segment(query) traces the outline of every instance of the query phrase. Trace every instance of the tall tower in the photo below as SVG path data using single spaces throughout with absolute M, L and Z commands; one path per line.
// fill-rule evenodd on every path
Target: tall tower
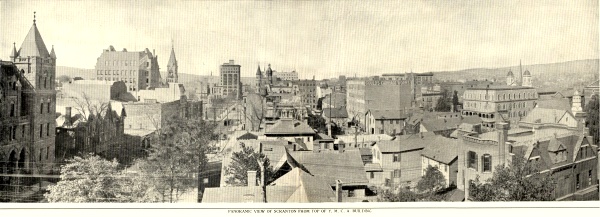
M 260 66 L 259 64 L 257 69 L 256 76 L 256 83 L 257 91 L 259 91 L 261 86 L 262 78 L 262 72 L 260 68 Z
M 272 77 L 273 73 L 271 67 L 270 63 L 269 65 L 268 63 L 268 67 L 266 71 L 267 81 L 270 86 L 273 82 L 272 81 Z
M 513 70 L 509 70 L 508 75 L 507 73 L 506 84 L 509 86 L 516 86 L 516 84 L 513 72 L 511 71 Z
M 525 70 L 524 74 L 523 72 L 523 77 L 522 86 L 529 87 L 533 87 L 532 83 L 532 79 L 531 74 L 528 70 Z
M 579 91 L 575 90 L 573 97 L 572 104 L 572 112 L 574 115 L 578 113 L 584 111 L 582 110 L 582 106 L 581 97 Z
M 167 83 L 178 83 L 178 64 L 175 55 L 174 49 L 174 45 L 172 43 L 172 47 L 169 60 L 167 66 L 168 75 L 167 76 Z
M 36 162 L 36 168 L 46 168 L 37 166 L 50 165 L 54 161 L 55 141 L 55 118 L 56 96 L 55 86 L 54 82 L 56 73 L 56 56 L 54 49 L 49 53 L 37 27 L 34 11 L 34 18 L 33 23 L 21 46 L 17 52 L 13 48 L 13 60 L 31 88 L 23 89 L 26 114 L 30 121 L 29 137 L 32 141 L 28 147 L 27 146 L 26 167 L 32 168 L 32 165 L 27 165 L 30 162 Z

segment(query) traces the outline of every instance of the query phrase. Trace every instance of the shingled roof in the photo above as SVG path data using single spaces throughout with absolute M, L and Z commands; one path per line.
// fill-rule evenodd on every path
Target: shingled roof
M 459 148 L 459 140 L 446 138 L 442 137 L 438 137 L 434 140 L 438 142 L 429 143 L 423 150 L 422 155 L 426 157 L 437 161 L 445 164 L 449 164 L 458 158 Z

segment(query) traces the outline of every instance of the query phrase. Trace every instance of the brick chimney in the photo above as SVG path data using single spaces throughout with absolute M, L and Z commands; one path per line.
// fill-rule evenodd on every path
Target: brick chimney
M 248 186 L 257 186 L 257 171 L 249 171 L 247 172 L 248 176 Z
M 72 108 L 70 107 L 66 107 L 65 110 L 65 115 L 66 121 L 69 123 L 67 124 L 72 124 L 71 122 Z
M 343 196 L 342 189 L 342 184 L 341 180 L 336 180 L 336 185 L 335 192 L 336 198 L 336 202 L 342 202 L 342 194 Z
M 496 127 L 498 135 L 498 151 L 500 159 L 500 163 L 505 165 L 507 164 L 509 155 L 508 156 L 508 151 L 506 143 L 508 139 L 508 131 L 510 128 L 510 124 L 505 122 L 497 122 Z

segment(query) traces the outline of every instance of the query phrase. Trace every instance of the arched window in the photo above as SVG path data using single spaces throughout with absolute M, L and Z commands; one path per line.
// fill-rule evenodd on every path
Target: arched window
M 492 159 L 491 155 L 487 154 L 485 154 L 482 156 L 483 168 L 483 172 L 491 172 L 492 168 Z

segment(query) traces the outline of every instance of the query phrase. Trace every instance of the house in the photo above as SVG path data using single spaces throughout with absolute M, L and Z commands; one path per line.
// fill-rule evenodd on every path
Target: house
M 578 125 L 578 120 L 575 116 L 570 110 L 554 109 L 542 108 L 536 107 L 521 121 L 519 123 L 520 126 L 529 128 L 533 127 L 537 127 L 547 125 L 563 125 L 570 128 L 576 128 Z
M 405 122 L 409 116 L 402 110 L 368 110 L 365 115 L 365 123 L 366 131 L 371 134 L 377 134 L 375 133 L 393 135 L 401 134 L 405 126 Z
M 330 123 L 331 122 L 335 124 L 336 126 L 341 127 L 347 126 L 348 118 L 348 114 L 345 107 L 339 107 L 335 108 L 323 108 L 321 115 L 325 119 L 326 123 Z
M 313 151 L 324 150 L 329 150 L 333 151 L 334 149 L 334 142 L 335 140 L 327 135 L 322 133 L 318 133 L 315 138 L 314 142 L 314 146 Z
M 359 152 L 360 152 L 363 163 L 363 164 L 372 163 L 373 159 L 373 154 L 370 148 L 359 148 Z
M 437 141 L 437 136 L 432 133 L 419 133 L 421 134 L 403 135 L 398 137 L 394 140 L 390 141 L 380 141 L 373 145 L 372 150 L 373 162 L 365 164 L 365 171 L 371 185 L 379 186 L 392 187 L 400 185 L 414 186 L 421 177 L 421 155 L 424 147 L 433 142 Z
M 333 143 L 338 144 L 344 144 L 344 148 L 347 149 L 368 148 L 370 149 L 373 144 L 380 141 L 387 140 L 392 140 L 395 138 L 386 134 L 356 134 L 354 135 L 350 134 L 345 135 L 338 135 L 336 141 Z
M 422 154 L 422 165 L 421 163 L 422 175 L 423 177 L 428 166 L 437 167 L 439 171 L 443 174 L 445 181 L 445 187 L 456 186 L 457 181 L 458 169 L 458 153 L 460 149 L 460 141 L 454 139 L 444 138 L 438 138 L 437 142 L 430 143 L 423 149 Z
M 317 133 L 307 124 L 301 121 L 292 119 L 280 119 L 274 124 L 268 128 L 266 130 L 264 134 L 266 140 L 272 140 L 281 139 L 286 140 L 292 142 L 298 142 L 300 141 L 305 144 L 308 150 L 313 150 L 313 145 L 316 138 Z
M 481 124 L 483 120 L 479 117 L 473 116 L 462 117 L 458 117 L 446 118 L 424 118 L 420 123 L 419 132 L 432 132 L 437 135 L 441 135 L 445 137 L 450 137 L 450 133 L 451 135 L 462 123 L 475 124 Z

